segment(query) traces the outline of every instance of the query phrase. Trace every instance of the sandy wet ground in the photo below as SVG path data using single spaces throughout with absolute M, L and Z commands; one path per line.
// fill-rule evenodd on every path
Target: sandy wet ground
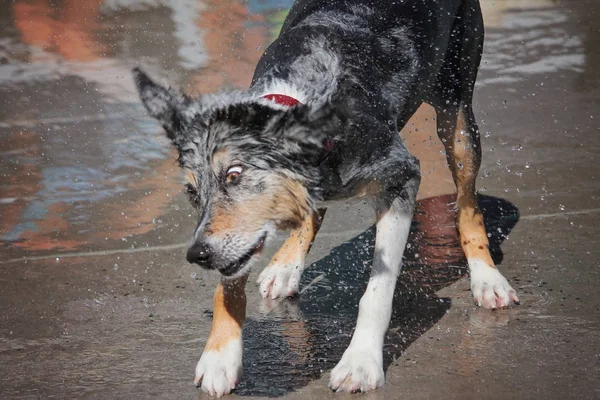
M 204 397 L 192 384 L 193 372 L 211 324 L 212 291 L 219 277 L 185 263 L 185 244 L 196 217 L 184 198 L 175 156 L 158 126 L 146 116 L 134 92 L 129 68 L 140 64 L 196 94 L 248 85 L 257 59 L 277 33 L 291 0 L 250 1 L 70 0 L 18 0 L 0 3 L 0 340 L 0 398 L 15 399 L 191 399 Z M 484 143 L 484 160 L 478 183 L 495 259 L 521 298 L 521 306 L 493 313 L 473 307 L 464 262 L 455 233 L 452 211 L 453 185 L 434 131 L 432 111 L 424 106 L 403 131 L 408 147 L 421 158 L 423 181 L 406 263 L 397 288 L 394 314 L 384 349 L 387 386 L 362 398 L 545 398 L 600 398 L 599 285 L 600 183 L 600 7 L 594 0 L 482 0 L 487 27 L 486 49 L 474 101 Z M 248 320 L 245 330 L 244 378 L 236 392 L 237 396 L 287 396 L 291 398 L 350 398 L 327 391 L 328 374 L 350 340 L 359 298 L 366 283 L 373 246 L 372 211 L 363 203 L 330 210 L 310 256 L 312 266 L 305 272 L 299 299 L 265 303 L 253 285 L 248 286 Z

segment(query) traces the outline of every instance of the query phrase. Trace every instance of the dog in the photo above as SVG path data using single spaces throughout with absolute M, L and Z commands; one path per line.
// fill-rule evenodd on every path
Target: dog
M 187 175 L 186 191 L 193 206 L 199 210 L 199 219 L 186 257 L 189 262 L 222 273 L 221 283 L 216 288 L 212 329 L 196 368 L 195 383 L 212 395 L 220 396 L 234 389 L 242 373 L 242 332 L 246 303 L 244 289 L 251 264 L 275 231 L 292 229 L 290 235 L 257 280 L 262 297 L 278 298 L 297 294 L 307 252 L 320 226 L 318 205 L 328 201 L 366 196 L 372 200 L 376 215 L 376 241 L 370 281 L 360 301 L 356 327 L 349 346 L 331 373 L 329 385 L 332 390 L 353 392 L 373 390 L 384 385 L 382 345 L 391 316 L 393 294 L 409 232 L 420 176 L 418 160 L 408 152 L 398 133 L 423 101 L 436 109 L 438 130 L 457 189 L 457 227 L 470 272 L 471 288 L 476 304 L 492 310 L 518 304 L 517 294 L 493 263 L 474 185 L 481 160 L 480 136 L 472 108 L 472 96 L 483 47 L 484 27 L 478 0 L 299 0 L 293 5 L 277 39 L 269 46 L 258 63 L 250 89 L 195 98 L 156 83 L 138 68 L 133 73 L 142 102 L 151 116 L 157 119 L 178 151 L 178 162 Z

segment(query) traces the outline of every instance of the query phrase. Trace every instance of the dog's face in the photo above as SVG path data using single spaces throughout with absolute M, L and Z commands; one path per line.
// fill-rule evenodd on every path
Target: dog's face
M 228 97 L 193 99 L 156 84 L 140 71 L 135 69 L 134 75 L 142 101 L 150 114 L 161 122 L 167 134 L 179 152 L 179 162 L 186 174 L 186 190 L 191 203 L 199 212 L 199 222 L 186 258 L 189 262 L 198 264 L 205 268 L 216 269 L 226 276 L 234 276 L 243 272 L 274 230 L 298 226 L 314 207 L 314 201 L 318 198 L 319 164 L 327 150 L 324 142 L 332 138 L 340 128 L 341 120 L 330 105 L 317 110 L 301 105 L 289 108 L 270 104 L 268 100 L 244 98 L 242 94 L 234 94 Z

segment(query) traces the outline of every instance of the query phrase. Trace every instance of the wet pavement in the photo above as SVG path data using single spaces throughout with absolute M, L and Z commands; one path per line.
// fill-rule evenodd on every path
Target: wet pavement
M 211 324 L 212 291 L 219 277 L 185 263 L 185 244 L 197 218 L 185 201 L 175 157 L 159 127 L 146 116 L 133 89 L 129 68 L 139 64 L 196 94 L 248 86 L 257 59 L 277 34 L 291 0 L 205 1 L 118 0 L 14 0 L 0 5 L 0 399 L 192 399 L 205 397 L 192 384 L 193 372 Z M 405 266 L 397 288 L 394 313 L 384 351 L 387 386 L 360 398 L 502 398 L 591 399 L 600 397 L 600 279 L 598 238 L 600 233 L 600 4 L 594 0 L 481 0 L 487 27 L 486 46 L 475 101 L 485 149 L 478 184 L 495 261 L 519 294 L 521 306 L 494 312 L 474 308 L 452 216 L 453 185 L 434 131 L 432 110 L 424 106 L 402 132 L 408 146 L 421 160 L 423 179 Z M 264 302 L 253 285 L 248 285 L 248 320 L 245 329 L 244 377 L 235 395 L 301 398 L 348 398 L 352 395 L 332 395 L 326 387 L 328 375 L 350 340 L 359 298 L 366 284 L 373 247 L 372 212 L 363 202 L 329 211 L 308 260 L 313 263 L 302 280 L 302 294 L 295 300 Z

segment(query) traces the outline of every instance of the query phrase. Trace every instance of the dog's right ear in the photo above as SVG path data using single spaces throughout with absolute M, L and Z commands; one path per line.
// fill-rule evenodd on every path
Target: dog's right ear
M 133 71 L 134 80 L 136 84 L 142 102 L 150 115 L 159 121 L 165 129 L 169 138 L 174 140 L 182 124 L 184 117 L 183 113 L 188 106 L 190 101 L 186 96 L 170 88 L 166 88 L 156 83 L 147 75 L 140 68 L 136 67 Z

